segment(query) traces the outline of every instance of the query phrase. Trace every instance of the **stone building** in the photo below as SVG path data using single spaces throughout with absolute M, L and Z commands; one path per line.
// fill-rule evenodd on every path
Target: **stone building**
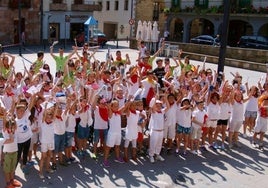
M 14 45 L 19 43 L 19 31 L 21 31 L 21 36 L 25 37 L 25 42 L 27 43 L 36 44 L 40 42 L 40 0 L 21 0 L 21 15 L 20 13 L 21 21 L 21 27 L 19 30 L 19 7 L 18 0 L 0 0 L 0 21 L 1 25 L 0 30 L 0 43 L 3 45 L 10 45 L 14 44 Z

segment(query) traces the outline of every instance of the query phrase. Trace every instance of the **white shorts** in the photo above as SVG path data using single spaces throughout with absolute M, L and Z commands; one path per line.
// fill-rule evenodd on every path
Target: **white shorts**
M 265 132 L 263 133 L 267 132 L 268 118 L 258 117 L 256 121 L 256 124 L 254 128 L 254 132 L 258 133 L 263 132 Z
M 120 145 L 121 143 L 121 133 L 117 134 L 119 133 L 110 133 L 108 132 L 106 143 L 107 146 L 109 147 L 113 147 L 117 145 Z
M 176 124 L 172 125 L 165 125 L 164 128 L 164 138 L 173 139 L 175 139 L 176 131 Z
M 207 128 L 208 127 L 216 128 L 217 126 L 217 120 L 208 120 L 206 124 L 207 124 Z
M 243 123 L 243 121 L 237 121 L 231 120 L 230 123 L 229 128 L 229 132 L 239 132 L 240 129 Z
M 193 139 L 194 141 L 194 139 L 198 140 L 201 139 L 202 134 L 202 130 L 201 127 L 192 126 L 191 129 L 191 134 L 190 135 L 191 139 Z
M 55 147 L 54 145 L 56 144 L 52 143 L 41 143 L 41 152 L 45 152 L 44 153 L 48 151 L 53 151 Z

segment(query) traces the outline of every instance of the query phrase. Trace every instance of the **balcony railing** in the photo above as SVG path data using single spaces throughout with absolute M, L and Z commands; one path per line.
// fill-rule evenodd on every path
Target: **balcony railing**
M 50 5 L 50 11 L 66 11 L 67 9 L 67 4 L 65 3 L 50 3 L 49 7 Z
M 71 6 L 71 10 L 74 11 L 84 11 L 82 12 L 87 11 L 91 12 L 96 11 L 100 11 L 102 10 L 102 6 L 98 4 L 97 5 L 95 4 L 72 4 Z
M 183 9 L 182 9 L 179 7 L 173 7 L 170 9 L 163 9 L 163 12 L 166 13 L 180 13 L 178 12 L 185 13 L 195 13 L 199 14 L 216 13 L 223 13 L 223 5 L 219 6 L 214 6 L 207 8 L 201 8 L 197 6 L 188 6 Z M 242 7 L 232 7 L 231 9 L 231 13 L 234 14 L 268 14 L 268 7 L 261 7 L 255 8 L 255 7 L 251 5 L 252 6 Z

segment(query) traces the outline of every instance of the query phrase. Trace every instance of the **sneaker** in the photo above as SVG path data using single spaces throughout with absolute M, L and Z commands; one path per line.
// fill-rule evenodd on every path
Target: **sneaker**
M 197 152 L 197 155 L 202 155 L 202 152 L 199 150 L 195 151 Z
M 155 161 L 153 156 L 149 156 L 151 157 L 149 158 L 151 163 L 154 163 Z
M 156 160 L 162 161 L 166 160 L 160 155 L 157 155 L 156 158 Z
M 252 145 L 255 149 L 257 146 L 258 145 L 254 142 L 253 141 Z
M 238 142 L 237 141 L 234 145 L 239 148 L 241 148 L 243 146 Z
M 114 161 L 118 163 L 125 163 L 123 159 L 120 157 L 118 159 L 117 157 Z
M 213 147 L 215 150 L 218 149 L 218 145 L 215 141 L 213 144 Z
M 194 155 L 195 155 L 199 154 L 194 150 L 189 151 Z
M 233 148 L 233 144 L 231 143 L 230 142 L 228 146 L 230 150 L 231 149 Z
M 71 163 L 70 159 L 67 159 L 66 162 L 69 166 Z
M 72 158 L 69 158 L 69 161 L 72 163 L 77 163 L 77 161 L 74 157 L 70 157 Z
M 77 155 L 80 157 L 84 156 L 83 155 L 83 151 L 79 150 L 78 152 L 77 150 Z
M 51 169 L 53 170 L 57 170 L 57 166 L 56 163 L 52 163 Z
M 37 163 L 33 161 L 29 161 L 25 164 L 28 166 L 32 166 L 36 164 Z
M 13 179 L 11 183 L 14 187 L 22 187 L 22 183 L 19 181 L 15 179 Z
M 29 175 L 29 167 L 28 169 L 25 165 L 22 169 L 23 173 L 27 175 L 28 173 Z
M 187 154 L 186 149 L 183 153 L 183 155 L 186 155 Z
M 42 174 L 39 174 L 40 179 L 44 179 L 46 177 Z
M 176 149 L 175 153 L 177 154 L 175 155 L 179 155 L 179 149 Z
M 259 144 L 259 150 L 263 151 L 264 149 L 264 148 L 263 144 Z
M 92 159 L 96 160 L 97 158 L 96 154 L 93 153 L 91 156 Z
M 243 138 L 247 138 L 248 137 L 246 133 L 244 133 L 243 136 Z
M 223 143 L 221 146 L 221 150 L 225 150 L 225 145 Z
M 103 166 L 107 168 L 111 167 L 110 166 L 109 162 L 107 161 L 109 160 L 104 160 L 103 162 Z
M 205 145 L 201 146 L 201 149 L 204 151 L 208 151 Z

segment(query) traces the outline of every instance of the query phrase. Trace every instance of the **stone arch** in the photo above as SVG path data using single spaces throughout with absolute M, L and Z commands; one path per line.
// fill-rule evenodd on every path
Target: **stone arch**
M 190 35 L 189 36 L 190 38 L 195 37 L 201 35 L 210 35 L 214 36 L 214 23 L 208 19 L 204 18 L 196 18 L 189 22 L 189 31 Z
M 170 30 L 171 38 L 175 41 L 183 42 L 181 41 L 183 41 L 183 37 L 184 21 L 180 18 L 173 18 L 170 23 Z
M 263 36 L 268 37 L 268 23 L 264 24 L 263 24 L 258 31 L 258 33 L 256 34 Z
M 230 20 L 229 25 L 228 41 L 228 45 L 232 46 L 236 46 L 238 41 L 239 41 L 240 37 L 244 35 L 253 35 L 253 27 L 249 22 L 242 20 Z

